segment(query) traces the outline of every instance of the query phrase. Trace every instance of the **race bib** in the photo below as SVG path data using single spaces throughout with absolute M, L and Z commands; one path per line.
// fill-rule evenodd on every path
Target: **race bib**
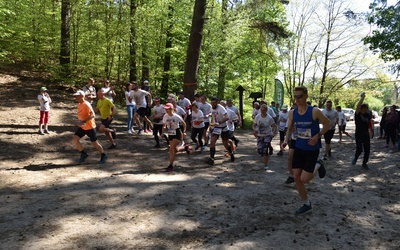
M 222 128 L 214 128 L 213 130 L 213 134 L 220 135 L 222 132 Z
M 297 128 L 297 138 L 306 139 L 310 139 L 312 137 L 311 132 L 311 128 L 306 129 L 302 128 Z
M 174 129 L 169 129 L 168 131 L 168 135 L 176 135 L 176 130 Z
M 259 137 L 260 136 L 268 134 L 266 133 L 266 129 L 264 128 L 259 128 L 258 133 Z

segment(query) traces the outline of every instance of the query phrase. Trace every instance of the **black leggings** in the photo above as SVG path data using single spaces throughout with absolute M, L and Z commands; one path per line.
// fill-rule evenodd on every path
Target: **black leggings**
M 396 124 L 392 124 L 388 123 L 387 122 L 385 131 L 386 137 L 386 144 L 388 145 L 390 140 L 392 141 L 393 145 L 395 145 L 396 137 L 396 128 L 397 130 Z
M 191 136 L 192 141 L 196 143 L 197 144 L 198 142 L 201 147 L 203 146 L 202 138 L 203 134 L 203 132 L 204 128 L 196 128 L 192 127 Z M 198 140 L 196 140 L 196 135 L 198 138 Z
M 356 147 L 355 160 L 356 158 L 356 161 L 364 150 L 363 163 L 364 164 L 366 164 L 368 162 L 370 153 L 370 138 L 368 134 L 362 135 L 356 133 L 355 137 L 356 143 Z

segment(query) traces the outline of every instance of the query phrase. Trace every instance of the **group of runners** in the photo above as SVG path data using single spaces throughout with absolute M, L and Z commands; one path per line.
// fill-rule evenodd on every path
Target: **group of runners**
M 241 125 L 241 118 L 238 110 L 233 104 L 231 99 L 223 100 L 213 97 L 207 103 L 207 96 L 196 94 L 192 104 L 181 92 L 178 98 L 173 94 L 168 95 L 167 104 L 162 104 L 159 97 L 152 98 L 150 91 L 139 88 L 137 81 L 127 84 L 125 94 L 128 114 L 127 133 L 133 133 L 134 122 L 139 128 L 140 135 L 144 123 L 151 129 L 156 143 L 154 147 L 160 147 L 160 139 L 164 137 L 169 147 L 169 165 L 164 169 L 169 172 L 174 170 L 174 163 L 176 152 L 185 151 L 190 155 L 189 139 L 194 143 L 194 148 L 202 153 L 207 146 L 209 147 L 209 157 L 206 162 L 213 166 L 215 159 L 217 141 L 221 137 L 223 146 L 226 150 L 231 162 L 235 161 L 235 151 L 240 141 L 234 135 L 235 129 Z M 317 173 L 320 178 L 324 178 L 326 172 L 323 162 L 319 158 L 320 150 L 322 146 L 321 137 L 325 137 L 325 158 L 331 155 L 330 141 L 333 136 L 336 124 L 340 121 L 338 112 L 332 109 L 332 104 L 329 100 L 324 111 L 307 103 L 308 91 L 306 87 L 295 87 L 294 94 L 295 103 L 289 112 L 287 105 L 282 105 L 281 110 L 274 110 L 263 101 L 254 103 L 252 132 L 257 139 L 257 151 L 263 158 L 264 168 L 268 170 L 268 156 L 272 154 L 271 141 L 279 130 L 280 142 L 280 150 L 277 155 L 282 155 L 285 148 L 289 145 L 288 168 L 290 174 L 286 183 L 294 183 L 304 204 L 295 213 L 302 214 L 312 209 L 305 186 Z M 103 88 L 96 92 L 93 79 L 89 79 L 88 84 L 80 90 L 73 94 L 77 101 L 78 119 L 75 123 L 78 127 L 71 142 L 80 153 L 79 162 L 84 162 L 88 156 L 79 139 L 86 135 L 90 138 L 92 144 L 100 154 L 99 164 L 105 163 L 108 157 L 105 153 L 103 147 L 98 143 L 95 119 L 95 113 L 99 112 L 102 119 L 98 131 L 105 134 L 111 144 L 108 149 L 116 148 L 116 130 L 110 127 L 117 109 L 112 100 L 105 95 L 112 91 Z M 356 125 L 356 139 L 357 149 L 352 164 L 355 165 L 358 158 L 364 149 L 363 167 L 367 168 L 369 153 L 369 141 L 363 137 L 368 129 L 369 116 L 368 107 L 363 102 L 366 94 L 363 94 L 358 104 L 355 117 Z M 45 93 L 47 90 L 44 86 L 41 90 L 41 97 L 48 102 L 52 99 Z M 191 127 L 191 136 L 187 139 L 186 132 Z M 152 111 L 150 116 L 148 109 L 152 105 Z M 44 129 L 47 130 L 47 122 Z

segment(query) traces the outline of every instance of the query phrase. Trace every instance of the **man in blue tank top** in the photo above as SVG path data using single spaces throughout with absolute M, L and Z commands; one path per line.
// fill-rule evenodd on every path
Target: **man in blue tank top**
M 311 203 L 308 198 L 307 190 L 304 185 L 313 179 L 315 173 L 318 171 L 320 178 L 324 177 L 326 173 L 324 166 L 320 165 L 318 169 L 315 170 L 321 146 L 321 136 L 325 134 L 330 128 L 330 121 L 320 110 L 307 104 L 308 92 L 307 88 L 303 86 L 295 87 L 294 96 L 297 106 L 298 107 L 289 112 L 288 121 L 288 130 L 285 141 L 281 146 L 286 147 L 291 137 L 291 133 L 293 132 L 297 133 L 296 145 L 294 151 L 292 166 L 295 183 L 300 196 L 304 203 L 305 204 L 294 212 L 297 214 L 301 214 L 311 210 Z M 324 124 L 322 129 L 320 132 L 319 123 Z

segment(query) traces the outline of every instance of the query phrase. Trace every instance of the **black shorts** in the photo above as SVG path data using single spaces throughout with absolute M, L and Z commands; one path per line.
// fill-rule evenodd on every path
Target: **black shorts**
M 284 141 L 285 135 L 287 131 L 287 129 L 286 129 L 282 131 L 279 131 L 280 139 L 281 142 Z
M 292 139 L 291 139 L 289 143 L 289 149 L 295 149 L 296 144 L 296 140 Z
M 217 136 L 219 139 L 219 136 L 221 136 L 222 139 L 229 139 L 233 136 L 233 132 L 228 130 L 224 131 L 222 131 L 220 135 L 212 133 L 214 131 L 212 129 L 212 132 L 211 130 L 212 136 Z
M 97 141 L 97 134 L 96 129 L 84 130 L 80 127 L 76 130 L 75 135 L 76 135 L 80 138 L 81 138 L 86 135 L 90 138 L 91 142 L 93 142 Z
M 101 123 L 104 127 L 109 128 L 110 128 L 111 122 L 112 124 L 113 119 L 110 120 L 106 119 L 101 119 Z
M 312 173 L 314 172 L 315 166 L 318 159 L 319 153 L 319 149 L 310 151 L 296 148 L 294 151 L 292 166 L 293 169 L 302 169 L 307 172 Z
M 326 144 L 330 144 L 332 139 L 334 135 L 335 129 L 331 129 L 333 130 L 328 130 L 324 135 L 324 139 Z
M 137 109 L 136 113 L 141 117 L 143 118 L 144 117 L 147 115 L 147 108 L 141 107 L 138 109 Z
M 346 125 L 340 125 L 338 126 L 339 130 L 339 131 L 344 132 L 345 132 Z
M 176 139 L 180 141 L 181 141 L 181 137 L 182 133 L 180 128 L 179 128 L 175 130 L 176 132 L 176 134 L 174 135 L 168 135 L 168 137 L 169 141 L 173 141 L 171 140 Z

